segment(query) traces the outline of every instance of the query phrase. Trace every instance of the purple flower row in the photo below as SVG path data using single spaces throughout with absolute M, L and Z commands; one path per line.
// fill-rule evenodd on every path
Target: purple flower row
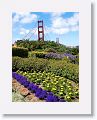
M 65 53 L 64 54 L 52 53 L 52 52 L 47 54 L 46 53 L 45 58 L 50 58 L 61 59 L 65 57 L 69 57 L 68 58 L 73 60 L 77 57 L 71 54 Z
M 44 90 L 38 86 L 33 83 L 29 82 L 26 77 L 25 77 L 21 75 L 16 73 L 17 72 L 12 72 L 12 77 L 15 79 L 21 84 L 28 89 L 34 93 L 36 94 L 34 95 L 40 99 L 43 99 L 47 101 L 45 102 L 66 102 L 64 99 L 60 98 L 52 93 L 53 92 L 49 92 L 45 90 Z

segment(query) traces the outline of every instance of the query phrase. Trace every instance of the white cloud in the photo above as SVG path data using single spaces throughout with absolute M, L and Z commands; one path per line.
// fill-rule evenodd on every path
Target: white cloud
M 30 23 L 37 20 L 38 18 L 39 17 L 35 14 L 29 13 L 15 13 L 15 15 L 13 17 L 13 23 L 19 22 L 22 23 Z
M 64 18 L 61 16 L 62 14 L 59 16 L 59 15 L 55 17 L 52 17 L 52 26 L 56 28 L 59 27 L 57 28 L 62 27 L 73 26 L 78 24 L 79 20 L 79 14 L 77 13 L 75 13 L 72 17 L 68 18 Z
M 75 13 L 72 17 L 68 18 L 63 18 L 62 15 L 64 13 L 54 13 L 50 16 L 52 16 L 51 21 L 52 19 L 52 24 L 51 28 L 53 33 L 60 34 L 64 34 L 71 31 L 78 31 L 79 29 L 79 14 L 77 13 Z
M 52 28 L 52 31 L 53 33 L 61 35 L 66 33 L 69 32 L 69 28 L 63 28 L 55 29 L 57 28 Z
M 20 31 L 20 35 L 24 35 L 30 32 L 28 31 L 30 30 L 23 28 L 21 28 Z
M 47 34 L 51 32 L 52 32 L 52 28 L 45 26 L 44 29 L 45 34 Z
M 37 20 L 37 15 L 33 14 L 29 14 L 31 13 L 27 14 L 24 16 L 22 18 L 20 22 L 23 23 L 30 23 Z
M 79 21 L 79 14 L 77 13 L 75 13 L 73 17 L 69 18 L 68 19 L 68 24 L 71 26 L 77 25 Z
M 59 17 L 63 14 L 65 13 L 63 12 L 55 12 L 51 13 L 51 16 L 54 18 Z
M 70 30 L 71 29 L 67 27 L 65 28 L 60 28 L 48 27 L 46 26 L 44 30 L 45 34 L 49 34 L 52 33 L 61 35 L 69 32 Z
M 52 27 L 57 28 L 62 28 L 64 24 L 65 21 L 64 20 L 62 17 L 59 17 L 52 20 Z

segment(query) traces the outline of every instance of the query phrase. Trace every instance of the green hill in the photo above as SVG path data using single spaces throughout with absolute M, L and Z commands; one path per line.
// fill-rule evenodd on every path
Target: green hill
M 15 42 L 15 46 L 19 47 L 28 48 L 29 51 L 43 51 L 50 52 L 54 52 L 65 53 L 63 52 L 68 53 L 75 55 L 77 55 L 79 52 L 79 47 L 71 48 L 66 47 L 65 45 L 59 44 L 53 41 L 36 41 L 22 40 L 18 40 Z

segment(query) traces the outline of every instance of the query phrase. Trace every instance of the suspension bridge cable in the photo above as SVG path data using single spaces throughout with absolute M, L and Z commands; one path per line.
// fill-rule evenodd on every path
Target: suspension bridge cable
M 32 36 L 33 35 L 34 35 L 37 29 L 37 27 L 31 35 L 30 34 L 29 40 Z
M 30 30 L 29 31 L 25 36 L 24 36 L 22 40 L 23 40 L 34 30 L 32 29 Z M 34 25 L 35 27 L 37 23 L 35 23 Z M 33 28 L 35 28 L 34 26 Z

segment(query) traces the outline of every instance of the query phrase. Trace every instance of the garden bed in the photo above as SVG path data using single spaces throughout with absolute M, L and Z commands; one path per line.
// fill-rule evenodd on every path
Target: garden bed
M 12 89 L 15 89 L 16 87 L 16 90 L 13 91 L 17 91 L 17 90 L 17 87 L 20 93 L 20 95 L 23 91 L 23 94 L 22 95 L 25 96 L 27 94 L 29 94 L 29 90 L 33 93 L 35 93 L 35 96 L 39 97 L 40 99 L 45 100 L 48 102 L 58 102 L 62 100 L 65 102 L 66 101 L 71 102 L 78 101 L 79 95 L 78 86 L 79 85 L 63 77 L 57 76 L 53 75 L 55 74 L 43 72 L 44 73 L 35 73 L 37 72 L 32 73 L 28 73 L 20 71 L 18 71 L 18 73 L 13 72 L 13 78 L 18 79 L 16 80 L 20 82 L 17 84 L 13 82 L 14 88 Z M 52 97 L 51 101 L 48 97 L 49 95 L 49 93 L 53 94 L 49 97 Z M 26 87 L 25 89 L 21 88 L 21 84 L 22 85 Z
M 12 102 L 45 102 L 45 100 L 41 100 L 37 97 L 36 97 L 34 93 L 30 93 L 32 92 L 30 91 L 22 85 L 15 79 L 12 79 Z

